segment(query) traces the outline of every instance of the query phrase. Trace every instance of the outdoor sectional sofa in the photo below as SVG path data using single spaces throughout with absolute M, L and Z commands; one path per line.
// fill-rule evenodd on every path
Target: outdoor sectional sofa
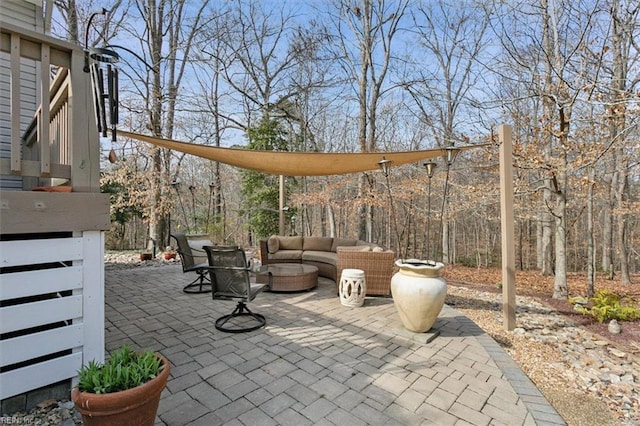
M 260 257 L 262 265 L 278 263 L 302 263 L 317 266 L 319 275 L 336 281 L 336 292 L 343 269 L 353 268 L 364 270 L 367 289 L 366 295 L 391 296 L 390 285 L 391 277 L 394 271 L 394 253 L 375 244 L 360 240 L 328 237 L 272 236 L 260 241 Z

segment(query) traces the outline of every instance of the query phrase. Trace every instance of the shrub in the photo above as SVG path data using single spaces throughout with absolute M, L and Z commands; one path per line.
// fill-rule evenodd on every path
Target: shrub
M 632 321 L 640 318 L 640 312 L 634 304 L 633 299 L 626 297 L 622 298 L 617 294 L 611 291 L 605 290 L 598 290 L 593 297 L 589 299 L 591 307 L 586 307 L 581 304 L 575 304 L 575 310 L 585 315 L 587 314 L 593 316 L 599 323 L 614 319 L 628 321 Z M 577 297 L 569 301 L 573 303 L 577 301 Z
M 104 364 L 92 361 L 87 365 L 83 366 L 79 372 L 79 391 L 100 394 L 118 392 L 136 387 L 156 377 L 163 367 L 160 359 L 151 350 L 143 353 L 136 353 L 129 346 L 125 345 L 112 353 L 108 361 Z

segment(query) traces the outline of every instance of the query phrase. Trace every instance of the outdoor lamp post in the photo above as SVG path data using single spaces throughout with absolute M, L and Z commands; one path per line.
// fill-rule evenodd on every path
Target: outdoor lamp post
M 426 230 L 425 242 L 426 248 L 425 259 L 430 261 L 430 225 L 431 203 L 431 181 L 434 174 L 435 168 L 438 164 L 433 161 L 428 162 L 423 164 L 427 173 L 428 179 L 428 202 L 427 207 Z
M 209 200 L 207 208 L 207 214 L 206 219 L 205 228 L 208 228 L 210 220 L 210 214 L 212 206 L 212 202 L 214 190 L 216 186 L 215 182 L 210 182 L 209 185 Z
M 440 228 L 442 232 L 442 241 L 441 260 L 444 261 L 444 241 L 446 237 L 448 240 L 448 229 L 446 235 L 443 227 L 443 217 L 446 204 L 448 188 L 449 172 L 451 166 L 455 160 L 460 150 L 459 148 L 451 147 L 447 147 L 445 150 L 445 158 L 447 166 L 446 169 L 446 173 L 442 204 L 440 216 Z
M 188 188 L 191 194 L 192 208 L 192 214 L 194 225 L 195 232 L 198 232 L 197 221 L 195 203 L 195 192 L 196 188 L 194 185 L 190 185 L 189 188 Z
M 176 192 L 183 215 L 185 225 L 188 233 L 190 232 L 188 221 L 185 210 L 184 205 L 182 201 L 179 189 L 180 183 L 179 179 L 175 178 L 172 182 L 171 185 L 174 189 Z
M 404 257 L 402 250 L 402 246 L 400 240 L 398 232 L 397 220 L 389 181 L 389 177 L 390 165 L 394 162 L 391 160 L 387 160 L 384 156 L 378 163 L 379 166 L 385 177 L 386 184 L 387 190 L 390 206 L 394 229 L 396 235 L 398 250 L 401 259 Z

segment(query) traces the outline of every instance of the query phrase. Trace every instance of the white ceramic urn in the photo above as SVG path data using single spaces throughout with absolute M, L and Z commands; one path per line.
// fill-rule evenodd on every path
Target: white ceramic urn
M 414 259 L 404 259 L 394 262 L 399 269 L 391 278 L 391 290 L 394 303 L 404 327 L 411 331 L 420 333 L 428 331 L 435 322 L 444 305 L 447 290 L 446 282 L 440 275 L 440 271 L 444 268 L 444 264 L 429 261 Z

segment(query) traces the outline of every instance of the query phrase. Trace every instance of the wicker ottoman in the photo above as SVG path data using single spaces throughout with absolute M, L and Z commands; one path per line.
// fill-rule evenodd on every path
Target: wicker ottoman
M 339 287 L 339 293 L 341 304 L 350 307 L 361 307 L 364 303 L 366 291 L 366 284 L 364 271 L 357 269 L 344 269 L 341 275 Z

